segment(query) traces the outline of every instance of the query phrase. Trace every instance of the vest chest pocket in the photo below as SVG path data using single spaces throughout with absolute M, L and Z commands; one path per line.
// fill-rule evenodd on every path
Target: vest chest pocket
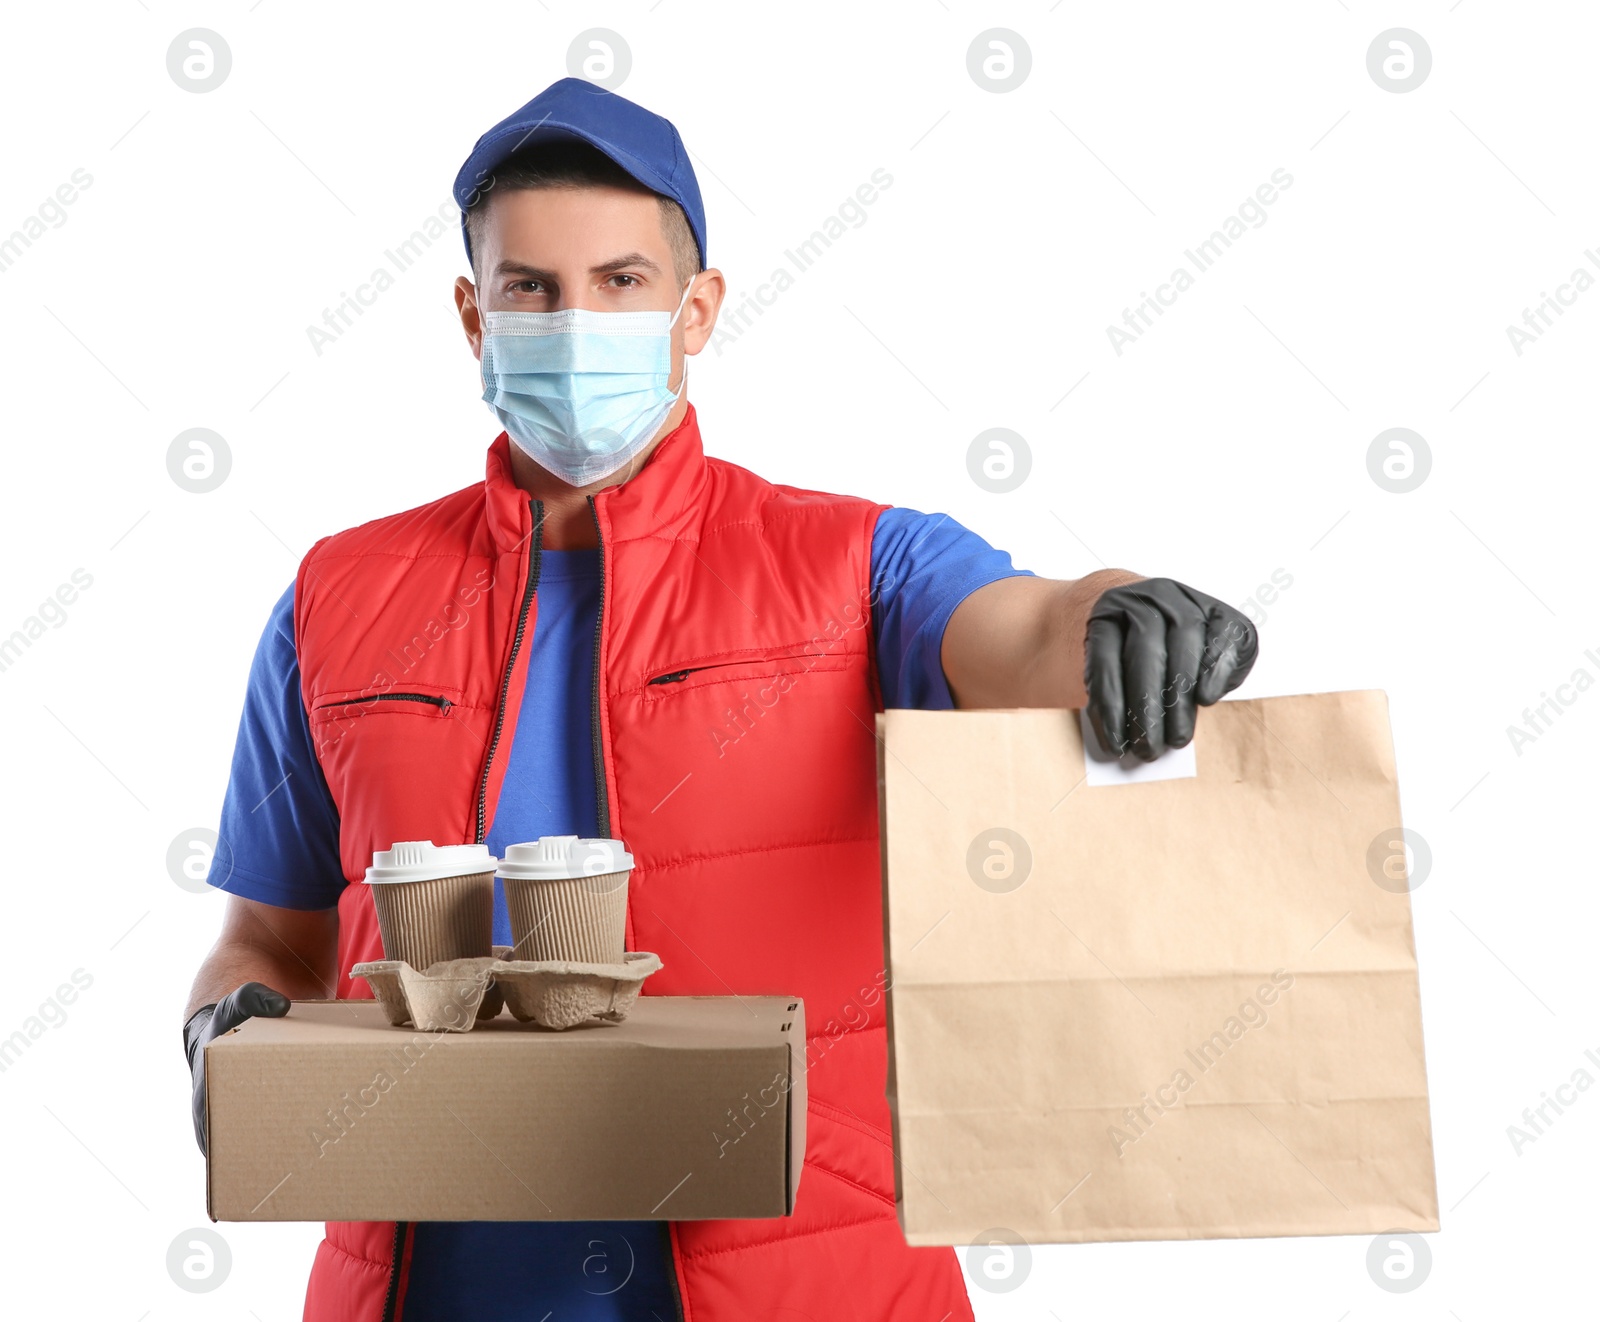
M 814 648 L 684 666 L 655 673 L 633 695 L 632 710 L 644 729 L 671 751 L 673 765 L 704 769 L 703 783 L 719 785 L 726 806 L 782 797 L 783 772 L 829 765 L 840 729 L 847 738 L 860 727 L 857 711 L 870 720 L 869 656 L 861 652 L 824 652 Z M 778 769 L 771 775 L 757 765 L 776 758 Z M 744 752 L 758 746 L 764 751 L 758 758 Z M 737 747 L 742 756 L 729 758 Z
M 342 698 L 319 702 L 315 706 L 315 710 L 333 712 L 336 716 L 353 714 L 352 709 L 356 708 L 369 709 L 381 702 L 414 702 L 436 707 L 443 715 L 455 704 L 447 696 L 425 693 L 381 692 L 373 694 Z
M 399 727 L 386 732 L 404 739 L 408 732 L 421 733 L 414 723 L 421 720 L 432 721 L 451 719 L 458 704 L 456 699 L 440 692 L 380 692 L 318 698 L 310 704 L 307 715 L 315 749 L 326 770 L 329 755 L 350 736 L 364 732 L 363 723 L 375 718 L 404 717 Z
M 645 701 L 666 701 L 697 690 L 714 686 L 767 685 L 779 692 L 786 692 L 808 674 L 847 670 L 864 659 L 847 653 L 805 652 L 782 652 L 764 657 L 700 663 L 656 674 L 642 686 Z
M 313 698 L 307 712 L 313 746 L 343 822 L 363 821 L 386 846 L 394 840 L 432 838 L 441 843 L 461 843 L 469 838 L 461 832 L 476 791 L 490 713 L 461 701 L 460 691 L 418 689 L 375 692 L 332 691 Z

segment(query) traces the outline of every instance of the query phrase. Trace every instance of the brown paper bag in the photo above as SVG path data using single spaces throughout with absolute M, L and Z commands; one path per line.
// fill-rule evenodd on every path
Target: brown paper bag
M 1000 1228 L 1034 1243 L 1437 1230 L 1438 1218 L 1411 918 L 1386 696 L 1375 691 L 1223 702 L 1200 713 L 1190 777 L 1103 785 L 1088 783 L 1080 713 L 1056 710 L 957 712 L 886 711 L 878 721 L 897 1202 L 909 1244 L 967 1244 Z

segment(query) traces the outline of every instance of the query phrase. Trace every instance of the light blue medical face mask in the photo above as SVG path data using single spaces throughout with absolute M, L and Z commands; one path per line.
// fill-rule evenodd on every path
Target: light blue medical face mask
M 671 330 L 687 301 L 693 280 L 686 286 L 677 311 L 600 312 L 569 308 L 554 312 L 490 312 L 485 315 L 481 365 L 485 401 L 525 454 L 570 485 L 584 486 L 620 470 L 649 443 L 680 397 L 684 383 L 671 392 Z

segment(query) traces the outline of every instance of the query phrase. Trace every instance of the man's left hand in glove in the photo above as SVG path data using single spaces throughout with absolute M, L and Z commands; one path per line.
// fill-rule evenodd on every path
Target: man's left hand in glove
M 1197 707 L 1210 705 L 1241 684 L 1258 658 L 1259 640 L 1254 625 L 1238 610 L 1170 578 L 1142 579 L 1123 570 L 1105 570 L 1070 582 L 1018 576 L 993 582 L 969 595 L 952 614 L 944 635 L 941 657 L 954 702 L 961 708 L 1084 707 L 1105 750 L 1152 760 L 1169 748 L 1184 747 L 1194 736 Z

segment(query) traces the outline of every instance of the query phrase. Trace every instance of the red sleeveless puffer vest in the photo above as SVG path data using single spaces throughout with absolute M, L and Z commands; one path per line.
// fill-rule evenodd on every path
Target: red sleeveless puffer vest
M 681 1315 L 688 1322 L 971 1319 L 953 1251 L 907 1248 L 896 1222 L 888 1114 L 874 736 L 877 690 L 870 629 L 870 546 L 878 505 L 775 485 L 703 454 L 693 408 L 635 477 L 592 498 L 604 574 L 593 711 L 601 834 L 623 839 L 637 860 L 629 886 L 628 947 L 662 955 L 648 994 L 799 994 L 806 1004 L 808 1077 L 807 1156 L 793 1216 L 767 1220 L 668 1223 Z M 306 556 L 297 579 L 295 628 L 304 699 L 322 768 L 340 814 L 343 874 L 359 884 L 373 851 L 399 840 L 482 841 L 493 818 L 524 685 L 528 644 L 537 621 L 540 507 L 511 482 L 507 436 L 490 447 L 486 481 L 425 506 L 324 539 Z M 391 1322 L 403 1318 L 411 1229 L 403 1223 L 330 1223 L 311 1270 L 305 1322 Z M 370 996 L 365 982 L 349 978 L 351 964 L 382 955 L 368 888 L 350 884 L 340 902 L 339 996 Z

